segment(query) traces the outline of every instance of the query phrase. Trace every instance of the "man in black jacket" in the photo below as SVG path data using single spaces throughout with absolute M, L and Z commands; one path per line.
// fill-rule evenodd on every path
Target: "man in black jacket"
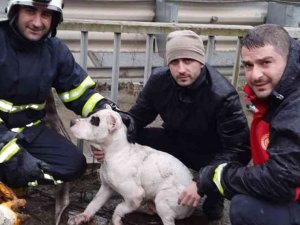
M 255 27 L 243 38 L 241 55 L 244 66 L 247 83 L 245 90 L 249 100 L 253 103 L 254 115 L 251 127 L 251 150 L 254 165 L 247 167 L 229 160 L 225 163 L 213 166 L 208 166 L 201 169 L 197 181 L 199 192 L 208 194 L 216 193 L 231 200 L 230 216 L 232 225 L 252 225 L 256 224 L 289 225 L 300 224 L 300 125 L 300 59 L 300 47 L 296 40 L 291 38 L 285 29 L 277 25 L 267 24 Z
M 205 52 L 201 37 L 192 31 L 188 30 L 170 32 L 167 38 L 166 51 L 166 58 L 168 67 L 159 69 L 154 72 L 139 95 L 136 102 L 128 113 L 134 118 L 137 129 L 137 142 L 170 153 L 179 159 L 187 166 L 197 171 L 205 165 L 214 165 L 229 161 L 239 161 L 245 165 L 249 162 L 250 154 L 248 142 L 249 136 L 247 121 L 241 107 L 238 94 L 233 86 L 217 71 L 206 63 L 204 59 Z M 217 194 L 209 195 L 203 205 L 203 211 L 210 220 L 216 220 L 221 218 L 223 209 L 223 198 Z M 197 193 L 196 183 L 193 181 L 182 193 L 179 200 L 180 204 L 194 206 L 198 205 L 200 197 Z M 162 128 L 144 128 L 159 115 L 163 122 Z

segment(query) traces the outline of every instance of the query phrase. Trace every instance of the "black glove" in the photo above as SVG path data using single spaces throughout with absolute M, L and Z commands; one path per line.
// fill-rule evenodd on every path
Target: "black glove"
M 49 171 L 50 169 L 48 164 L 34 157 L 24 149 L 22 148 L 21 148 L 18 153 L 17 153 L 8 161 L 2 164 L 3 165 L 3 169 L 6 177 L 6 184 L 11 187 L 22 187 L 27 186 L 28 182 L 30 182 L 41 179 L 43 174 L 43 172 Z
M 129 113 L 118 110 L 116 110 L 120 115 L 122 119 L 123 122 L 127 128 L 127 138 L 128 142 L 133 143 L 135 143 L 136 137 L 135 121 Z
M 102 109 L 104 109 L 106 104 L 108 104 L 112 109 L 113 110 L 119 113 L 121 117 L 123 122 L 127 128 L 127 138 L 128 142 L 133 143 L 135 143 L 136 137 L 135 121 L 129 113 L 122 111 L 118 108 L 116 104 L 108 99 L 107 100 L 106 98 L 101 101 L 101 105 Z M 95 113 L 95 110 L 94 111 Z

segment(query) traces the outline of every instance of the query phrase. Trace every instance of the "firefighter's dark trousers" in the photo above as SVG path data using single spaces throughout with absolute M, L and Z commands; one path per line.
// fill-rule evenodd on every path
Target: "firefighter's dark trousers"
M 53 130 L 47 127 L 45 127 L 41 133 L 29 143 L 27 142 L 22 143 L 22 147 L 27 151 L 34 157 L 43 161 L 49 164 L 49 169 L 48 174 L 52 175 L 56 180 L 69 181 L 73 180 L 80 177 L 84 172 L 86 168 L 86 160 L 84 156 L 80 150 L 73 144 L 64 137 Z M 2 168 L 0 163 L 0 181 L 5 182 L 9 177 Z M 24 186 L 28 186 L 25 183 Z
M 292 201 L 287 203 L 276 203 L 268 201 L 262 200 L 245 195 L 237 195 L 232 198 L 230 205 L 230 219 L 232 225 L 300 225 L 300 203 L 296 201 Z

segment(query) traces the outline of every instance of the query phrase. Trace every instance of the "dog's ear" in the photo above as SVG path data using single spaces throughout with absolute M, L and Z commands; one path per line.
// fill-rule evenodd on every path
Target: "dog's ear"
M 111 132 L 115 130 L 117 125 L 117 121 L 114 115 L 113 114 L 109 114 L 111 115 L 108 115 L 107 120 L 108 128 L 109 132 Z

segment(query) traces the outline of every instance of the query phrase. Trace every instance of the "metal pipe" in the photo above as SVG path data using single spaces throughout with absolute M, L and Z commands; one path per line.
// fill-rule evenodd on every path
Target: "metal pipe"
M 81 35 L 80 48 L 80 65 L 81 65 L 83 69 L 87 71 L 87 65 L 88 49 L 88 31 L 81 31 Z
M 120 54 L 121 38 L 121 33 L 116 33 L 118 32 L 114 33 L 114 39 L 113 56 L 113 60 L 112 75 L 111 94 L 111 100 L 115 103 L 117 103 L 118 95 L 118 90 L 119 72 L 119 58 Z
M 152 66 L 152 59 L 153 51 L 154 35 L 152 34 L 147 34 L 146 47 L 146 58 L 144 70 L 144 85 L 145 85 L 151 74 Z
M 212 58 L 215 47 L 215 36 L 208 36 L 207 48 L 206 57 L 206 62 L 209 64 L 213 63 L 212 62 Z
M 232 83 L 236 90 L 238 87 L 238 82 L 240 69 L 240 65 L 241 59 L 240 61 L 241 51 L 241 41 L 242 37 L 238 37 L 236 49 L 236 55 L 234 67 L 233 72 L 232 79 Z
M 88 31 L 81 31 L 80 48 L 80 64 L 82 68 L 86 71 L 87 71 L 87 66 L 88 48 Z M 83 140 L 79 139 L 77 139 L 77 146 L 79 149 L 79 150 L 83 152 L 84 142 Z

